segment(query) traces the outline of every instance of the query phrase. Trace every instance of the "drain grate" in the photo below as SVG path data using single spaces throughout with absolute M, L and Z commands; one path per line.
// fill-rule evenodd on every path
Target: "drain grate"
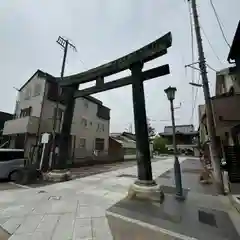
M 137 176 L 132 174 L 121 174 L 116 177 L 122 177 L 133 178 L 137 178 Z
M 204 211 L 199 210 L 198 212 L 198 216 L 199 222 L 212 226 L 217 227 L 215 216 L 214 214 L 210 213 L 208 213 Z
M 47 199 L 50 200 L 60 200 L 61 198 L 61 196 L 51 196 Z

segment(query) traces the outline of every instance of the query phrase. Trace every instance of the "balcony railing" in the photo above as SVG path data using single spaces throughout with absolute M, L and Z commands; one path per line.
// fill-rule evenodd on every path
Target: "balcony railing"
M 31 116 L 27 116 L 29 117 L 25 117 L 11 120 L 5 122 L 3 131 L 3 135 L 8 135 L 26 133 L 36 133 L 38 129 L 38 126 L 39 118 Z

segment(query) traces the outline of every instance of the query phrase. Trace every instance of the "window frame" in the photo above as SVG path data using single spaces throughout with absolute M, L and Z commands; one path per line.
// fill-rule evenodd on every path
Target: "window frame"
M 29 100 L 31 97 L 31 88 L 29 87 L 25 89 L 27 90 L 24 91 L 24 100 Z
M 105 139 L 103 138 L 95 138 L 95 150 L 102 151 L 104 151 L 105 145 Z M 96 147 L 100 145 L 102 147 Z
M 86 149 L 86 138 L 79 138 L 79 145 L 78 143 L 79 148 L 84 149 Z M 81 142 L 83 139 L 83 143 Z
M 89 127 L 88 126 L 88 122 L 86 118 L 82 117 L 81 120 L 81 125 L 85 128 Z
M 38 82 L 36 83 L 35 83 L 34 87 L 33 91 L 34 89 L 33 93 L 32 97 L 33 95 L 33 97 L 40 96 L 42 91 L 42 84 Z M 38 89 L 38 91 L 35 90 Z
M 0 151 L 0 161 L 1 163 L 6 162 L 7 162 L 20 159 L 24 159 L 24 152 L 23 150 L 19 150 L 15 149 L 11 150 L 5 149 L 7 150 Z

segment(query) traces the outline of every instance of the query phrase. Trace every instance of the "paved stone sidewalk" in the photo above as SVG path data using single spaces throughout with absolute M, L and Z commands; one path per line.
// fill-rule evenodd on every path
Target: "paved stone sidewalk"
M 62 183 L 55 184 L 39 188 L 12 190 L 1 192 L 0 203 L 0 225 L 11 234 L 10 240 L 27 240 L 31 239 L 38 240 L 78 240 L 83 239 L 102 240 L 100 239 L 109 240 L 112 238 L 105 216 L 105 210 L 125 196 L 131 183 L 135 182 L 137 170 L 136 166 L 95 175 Z M 152 163 L 153 173 L 155 178 L 173 167 L 173 158 L 171 157 L 165 160 L 160 160 Z M 180 158 L 181 163 L 186 158 Z

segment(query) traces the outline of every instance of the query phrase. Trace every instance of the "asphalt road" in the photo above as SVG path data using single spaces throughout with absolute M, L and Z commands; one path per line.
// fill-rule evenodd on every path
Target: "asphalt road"
M 19 189 L 22 188 L 22 187 L 13 183 L 9 182 L 5 180 L 0 180 L 0 191 L 7 190 L 15 189 Z
M 80 178 L 105 172 L 112 171 L 124 168 L 130 167 L 136 165 L 136 161 L 132 160 L 134 161 L 119 162 L 117 163 L 105 164 L 90 166 L 76 168 L 72 168 L 71 170 L 73 178 L 73 179 Z M 7 190 L 24 188 L 24 186 L 18 185 L 2 180 L 0 180 L 0 191 Z M 37 183 L 28 184 L 27 187 L 34 188 L 52 184 L 52 183 L 41 182 L 37 182 Z M 152 159 L 152 161 L 164 160 L 168 158 L 166 157 L 160 157 Z

